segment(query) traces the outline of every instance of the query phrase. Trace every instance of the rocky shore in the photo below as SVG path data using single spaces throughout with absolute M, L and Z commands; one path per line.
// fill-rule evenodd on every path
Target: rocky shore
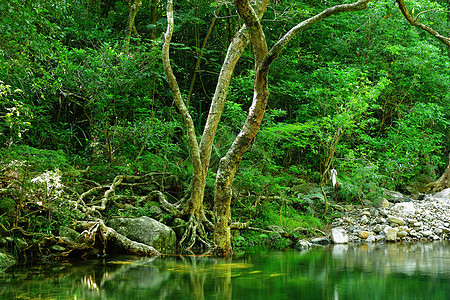
M 383 199 L 380 207 L 370 207 L 354 209 L 344 209 L 342 217 L 335 219 L 332 224 L 333 228 L 329 238 L 330 242 L 337 244 L 352 242 L 363 242 L 368 243 L 391 242 L 432 241 L 445 240 L 450 236 L 450 189 L 445 189 L 439 193 L 425 196 L 422 200 L 415 200 L 405 197 L 399 193 L 386 193 L 391 197 L 388 199 Z
M 332 243 L 336 244 L 353 243 L 370 243 L 430 241 L 448 240 L 450 233 L 450 189 L 446 189 L 436 194 L 423 196 L 421 200 L 414 200 L 395 192 L 386 192 L 388 197 L 384 198 L 378 207 L 374 206 L 361 208 L 351 207 L 343 207 L 342 212 L 342 216 L 335 219 L 332 224 L 332 229 L 329 237 L 319 238 L 309 241 L 313 244 L 321 244 Z

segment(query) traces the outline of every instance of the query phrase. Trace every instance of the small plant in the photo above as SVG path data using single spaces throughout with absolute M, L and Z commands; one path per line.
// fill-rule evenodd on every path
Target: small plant
M 48 219 L 51 220 L 51 205 L 53 201 L 58 199 L 62 196 L 64 186 L 61 182 L 61 173 L 59 169 L 52 171 L 47 171 L 32 179 L 31 178 L 31 183 L 35 183 L 35 195 L 40 196 L 36 202 L 38 205 L 42 205 L 47 204 L 48 208 Z

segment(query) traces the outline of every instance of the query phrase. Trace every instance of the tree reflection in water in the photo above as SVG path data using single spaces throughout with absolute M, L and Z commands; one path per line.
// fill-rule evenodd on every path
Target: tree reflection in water
M 68 263 L 50 266 L 40 266 L 14 269 L 0 275 L 0 299 L 184 299 L 277 299 L 383 299 L 391 298 L 414 299 L 443 299 L 450 295 L 450 246 L 446 243 L 400 245 L 396 244 L 351 246 L 341 245 L 313 249 L 304 252 L 290 251 L 268 251 L 242 255 L 227 259 L 219 259 L 207 256 L 163 256 L 155 258 L 119 257 Z

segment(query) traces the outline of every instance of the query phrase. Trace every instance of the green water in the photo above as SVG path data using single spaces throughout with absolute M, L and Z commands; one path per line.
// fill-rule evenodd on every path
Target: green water
M 202 256 L 186 256 L 182 257 L 166 256 L 154 258 L 120 257 L 69 263 L 51 267 L 45 266 L 14 269 L 0 275 L 0 299 L 201 299 L 397 299 L 450 299 L 450 245 L 446 243 L 432 243 L 432 244 L 353 246 L 340 245 L 332 247 L 316 248 L 302 252 L 292 250 L 279 252 L 267 251 L 236 255 L 231 259 L 225 260 Z

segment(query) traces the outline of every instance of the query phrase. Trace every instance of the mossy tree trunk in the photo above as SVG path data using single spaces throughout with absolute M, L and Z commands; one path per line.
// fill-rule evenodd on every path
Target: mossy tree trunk
M 268 84 L 268 78 L 269 68 L 272 62 L 277 58 L 288 43 L 296 34 L 304 30 L 310 26 L 330 16 L 341 12 L 361 10 L 366 8 L 367 3 L 371 0 L 361 0 L 352 4 L 339 5 L 327 9 L 317 15 L 298 24 L 285 34 L 269 51 L 267 45 L 261 22 L 248 0 L 235 0 L 234 3 L 239 15 L 243 20 L 249 33 L 254 54 L 255 64 L 255 75 L 253 100 L 247 118 L 241 131 L 224 157 L 220 160 L 219 169 L 217 173 L 215 188 L 214 209 L 215 225 L 214 229 L 215 253 L 219 255 L 228 255 L 232 253 L 231 241 L 230 237 L 231 211 L 230 206 L 232 194 L 232 182 L 238 166 L 248 148 L 253 142 L 262 121 L 266 107 L 269 95 Z
M 205 127 L 200 143 L 197 143 L 194 126 L 189 112 L 183 100 L 175 77 L 170 66 L 169 53 L 169 48 L 174 26 L 173 17 L 173 0 L 167 0 L 167 30 L 164 36 L 163 55 L 164 68 L 168 82 L 171 88 L 176 105 L 184 120 L 190 147 L 194 172 L 191 187 L 191 196 L 185 206 L 184 213 L 191 216 L 191 223 L 195 229 L 202 222 L 208 222 L 204 214 L 203 205 L 204 190 L 214 138 L 228 92 L 230 80 L 235 66 L 249 40 L 251 41 L 255 59 L 255 73 L 253 99 L 245 124 L 226 154 L 220 161 L 216 178 L 214 200 L 214 216 L 215 220 L 214 231 L 215 253 L 222 255 L 227 255 L 232 253 L 230 234 L 231 214 L 230 205 L 232 194 L 232 183 L 238 166 L 244 154 L 253 142 L 262 121 L 269 95 L 268 84 L 268 74 L 270 65 L 280 54 L 294 36 L 314 24 L 328 17 L 339 13 L 355 11 L 366 9 L 370 0 L 359 0 L 353 3 L 333 6 L 328 8 L 316 15 L 301 22 L 292 28 L 269 50 L 260 20 L 268 4 L 269 0 L 257 0 L 253 9 L 248 0 L 234 0 L 234 4 L 239 15 L 243 20 L 245 25 L 237 32 L 228 48 L 226 57 L 223 63 Z M 441 36 L 430 28 L 418 22 L 409 15 L 404 4 L 403 0 L 397 0 L 400 9 L 408 21 L 413 25 L 423 29 L 448 45 L 448 39 Z M 193 229 L 191 233 L 194 240 L 197 233 Z

